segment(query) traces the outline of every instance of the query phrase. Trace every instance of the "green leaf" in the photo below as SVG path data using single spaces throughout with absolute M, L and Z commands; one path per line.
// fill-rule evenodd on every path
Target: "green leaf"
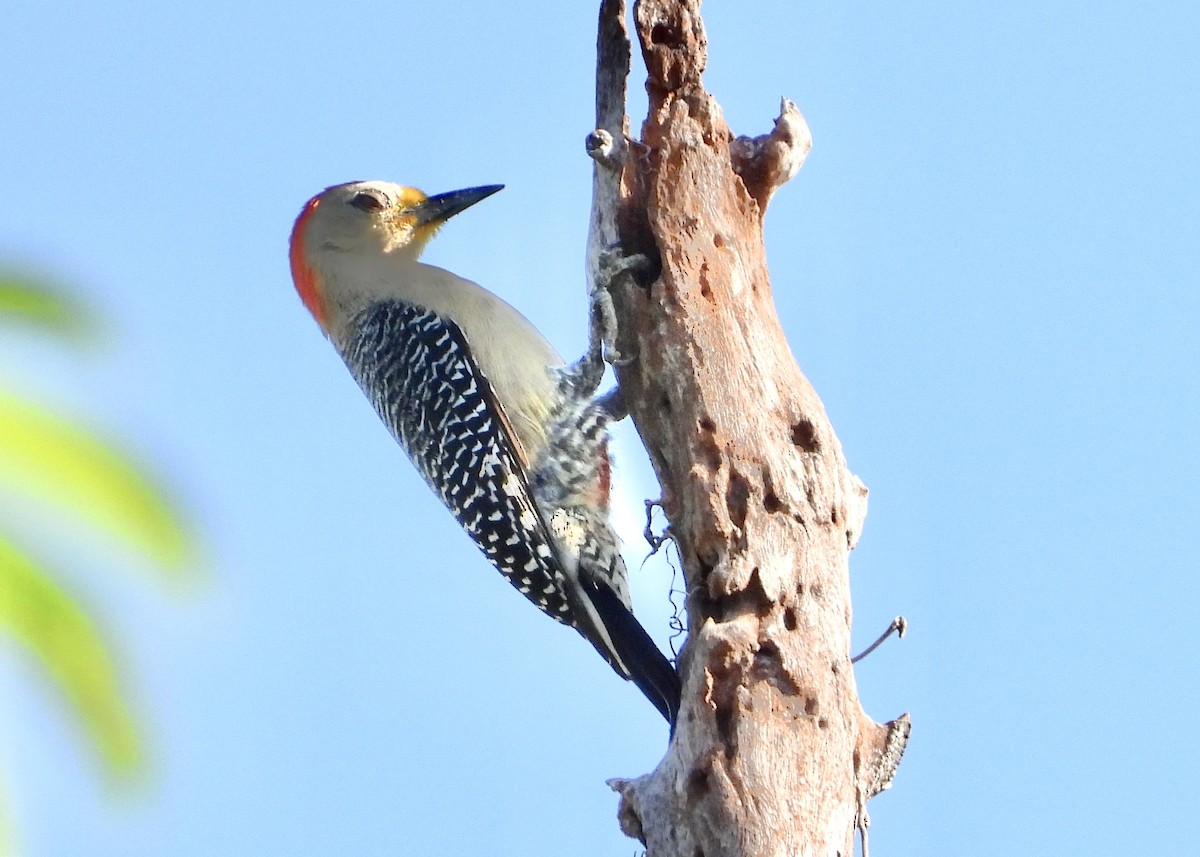
M 39 279 L 26 275 L 0 271 L 0 317 L 19 321 L 76 340 L 84 340 L 96 332 L 96 321 L 80 302 L 63 291 Z
M 61 687 L 111 769 L 122 774 L 138 768 L 141 754 L 136 727 L 119 689 L 109 649 L 79 605 L 56 584 L 32 561 L 0 536 L 0 629 L 5 629 L 31 650 Z
M 0 482 L 71 511 L 88 523 L 124 543 L 138 549 L 175 580 L 181 579 L 193 557 L 191 540 L 165 498 L 127 458 L 82 428 L 6 393 L 0 392 Z

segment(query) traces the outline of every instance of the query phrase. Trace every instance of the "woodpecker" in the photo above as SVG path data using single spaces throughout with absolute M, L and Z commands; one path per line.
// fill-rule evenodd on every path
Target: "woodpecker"
M 621 677 L 632 680 L 674 728 L 680 702 L 680 677 L 632 613 L 627 572 L 608 516 L 610 468 L 607 423 L 620 415 L 612 397 L 594 397 L 605 367 L 598 340 L 578 362 L 567 365 L 535 327 L 511 305 L 475 283 L 418 260 L 422 250 L 446 220 L 503 188 L 497 184 L 429 196 L 418 190 L 388 182 L 368 181 L 332 186 L 308 201 L 295 222 L 290 241 L 291 273 L 301 299 L 418 471 L 494 566 L 542 612 L 579 631 Z

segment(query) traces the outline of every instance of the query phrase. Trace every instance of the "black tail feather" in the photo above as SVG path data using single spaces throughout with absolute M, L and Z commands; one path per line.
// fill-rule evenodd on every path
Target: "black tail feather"
M 620 660 L 630 672 L 629 677 L 668 722 L 673 733 L 680 707 L 681 681 L 675 668 L 659 649 L 650 636 L 617 595 L 607 586 L 588 581 L 585 586 L 610 638 Z

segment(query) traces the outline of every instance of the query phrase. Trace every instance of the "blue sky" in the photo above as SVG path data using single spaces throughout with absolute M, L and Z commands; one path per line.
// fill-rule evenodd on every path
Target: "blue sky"
M 232 854 L 629 855 L 637 845 L 618 834 L 605 777 L 642 774 L 660 758 L 666 732 L 657 714 L 571 633 L 545 621 L 491 571 L 403 459 L 294 295 L 285 265 L 287 232 L 302 202 L 327 184 L 386 177 L 434 192 L 499 181 L 509 187 L 445 229 L 427 257 L 484 283 L 518 306 L 568 355 L 584 345 L 583 253 L 591 179 L 582 139 L 591 127 L 594 4 L 258 4 L 10 4 L 0 32 L 0 256 L 70 281 L 110 320 L 109 347 L 85 358 L 16 334 L 0 344 L 0 382 L 126 440 L 170 485 L 205 540 L 207 582 L 189 599 L 168 596 L 113 547 L 84 538 L 62 549 L 68 585 L 97 612 L 118 650 L 155 759 L 147 789 L 109 786 L 62 705 L 19 653 L 0 646 L 0 766 L 26 855 Z M 1189 736 L 1195 704 L 1200 396 L 1200 167 L 1192 149 L 1200 134 L 1200 10 L 1192 3 L 849 4 L 710 0 L 708 82 L 737 134 L 768 130 L 782 94 L 798 102 L 816 141 L 803 172 L 773 200 L 766 224 L 774 294 L 796 357 L 823 397 L 853 468 L 873 491 L 866 529 L 851 564 L 858 646 L 903 612 L 912 631 L 856 668 L 865 709 L 880 721 L 910 710 L 916 730 L 894 789 L 871 803 L 873 854 L 1140 853 L 1148 830 L 1182 843 L 1200 834 L 1188 797 L 1200 756 Z M 655 490 L 626 428 L 617 449 L 628 557 L 638 567 L 640 502 Z M 639 615 L 665 640 L 667 569 L 655 558 L 635 578 Z M 645 105 L 635 78 L 631 110 L 636 127 Z

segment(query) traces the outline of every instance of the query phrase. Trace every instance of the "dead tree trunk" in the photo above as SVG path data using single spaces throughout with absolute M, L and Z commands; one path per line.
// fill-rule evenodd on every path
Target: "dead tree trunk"
M 617 366 L 618 380 L 662 487 L 662 503 L 684 567 L 690 635 L 682 655 L 683 713 L 667 756 L 651 775 L 612 782 L 621 795 L 622 830 L 646 844 L 650 857 L 765 857 L 769 855 L 851 855 L 856 826 L 866 831 L 865 801 L 889 784 L 909 733 L 907 716 L 883 726 L 860 708 L 851 661 L 848 559 L 866 516 L 867 490 L 849 470 L 821 402 L 796 365 L 774 310 L 762 236 L 763 213 L 773 192 L 799 170 L 812 141 L 797 108 L 786 100 L 772 132 L 762 137 L 734 139 L 701 80 L 707 45 L 697 0 L 639 0 L 633 11 L 647 72 L 650 107 L 640 142 L 629 140 L 624 98 L 630 51 L 623 0 L 602 0 L 598 43 L 597 130 L 588 141 L 595 164 L 589 263 L 595 278 L 601 250 L 610 246 L 651 259 L 650 273 L 614 287 L 619 353 L 634 358 Z

